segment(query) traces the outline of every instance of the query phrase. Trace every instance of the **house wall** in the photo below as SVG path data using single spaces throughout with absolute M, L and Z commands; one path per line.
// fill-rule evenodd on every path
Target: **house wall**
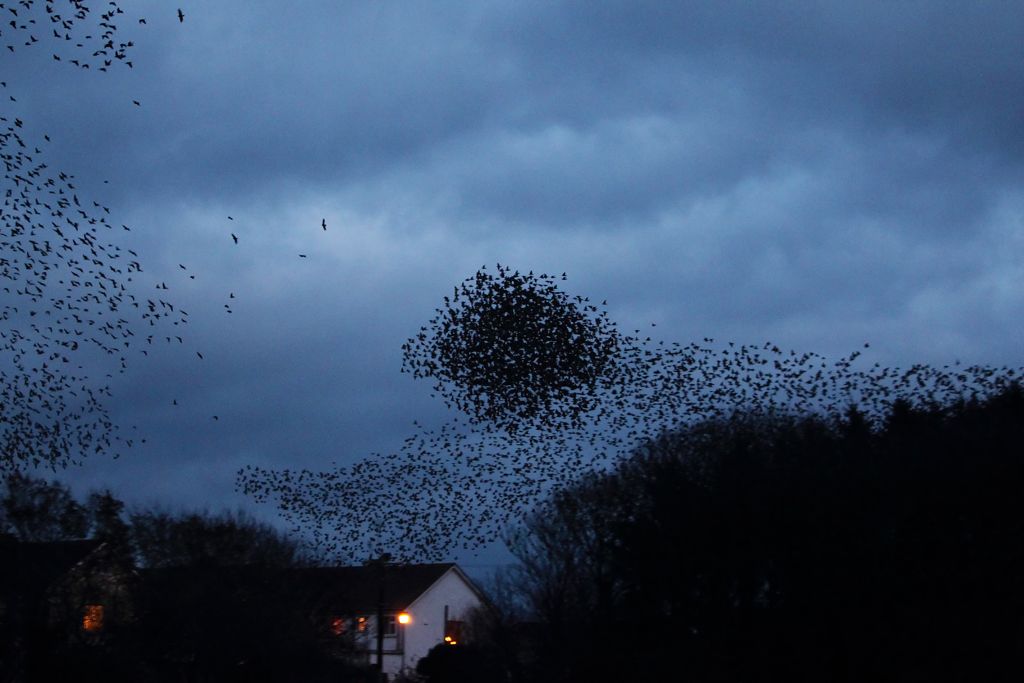
M 401 625 L 397 625 L 397 634 L 391 636 L 385 635 L 383 639 L 383 658 L 384 662 L 383 671 L 392 677 L 402 669 L 404 658 L 404 635 Z M 365 632 L 354 634 L 354 642 L 358 650 L 365 652 L 369 663 L 376 663 L 376 645 L 377 641 L 376 634 L 376 619 L 374 615 L 367 615 L 367 627 Z
M 449 570 L 407 609 L 412 618 L 411 624 L 399 627 L 399 639 L 403 646 L 401 654 L 384 655 L 384 672 L 392 677 L 403 669 L 415 669 L 417 661 L 433 647 L 443 642 L 445 625 L 445 607 L 447 606 L 449 620 L 465 620 L 472 609 L 480 605 L 480 601 L 473 589 L 463 580 L 454 568 Z

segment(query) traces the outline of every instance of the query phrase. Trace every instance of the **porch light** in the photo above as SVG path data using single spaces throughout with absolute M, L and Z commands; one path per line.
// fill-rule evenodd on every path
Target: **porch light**
M 408 625 L 412 621 L 411 615 L 405 612 L 402 612 L 397 615 L 397 619 L 398 623 L 404 625 Z

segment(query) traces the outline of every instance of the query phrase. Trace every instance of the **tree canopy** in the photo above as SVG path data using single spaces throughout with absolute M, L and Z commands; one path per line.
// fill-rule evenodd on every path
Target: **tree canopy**
M 669 432 L 638 449 L 612 471 L 593 475 L 553 496 L 530 516 L 509 542 L 520 562 L 515 583 L 544 627 L 533 680 L 620 680 L 664 673 L 693 680 L 1016 680 L 1021 675 L 1024 548 L 1020 543 L 1024 506 L 1018 492 L 1024 483 L 1024 391 L 1016 385 L 983 400 L 917 407 L 898 402 L 873 426 L 854 411 L 837 423 L 818 417 L 734 416 Z

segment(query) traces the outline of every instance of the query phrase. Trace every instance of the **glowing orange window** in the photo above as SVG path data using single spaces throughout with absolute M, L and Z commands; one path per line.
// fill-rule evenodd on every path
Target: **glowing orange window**
M 97 632 L 103 629 L 104 613 L 104 609 L 103 605 L 86 605 L 83 612 L 82 623 L 82 630 L 89 632 Z
M 367 617 L 361 616 L 356 619 L 357 629 L 360 632 L 366 632 L 368 625 L 367 621 Z
M 340 617 L 336 617 L 331 620 L 330 625 L 331 632 L 336 636 L 342 636 L 346 631 L 346 619 Z

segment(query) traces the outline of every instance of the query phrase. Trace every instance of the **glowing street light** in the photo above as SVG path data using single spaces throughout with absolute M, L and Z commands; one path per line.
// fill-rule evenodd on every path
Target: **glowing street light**
M 412 619 L 411 615 L 405 612 L 397 614 L 397 619 L 398 623 L 403 625 L 407 625 L 411 623 Z

